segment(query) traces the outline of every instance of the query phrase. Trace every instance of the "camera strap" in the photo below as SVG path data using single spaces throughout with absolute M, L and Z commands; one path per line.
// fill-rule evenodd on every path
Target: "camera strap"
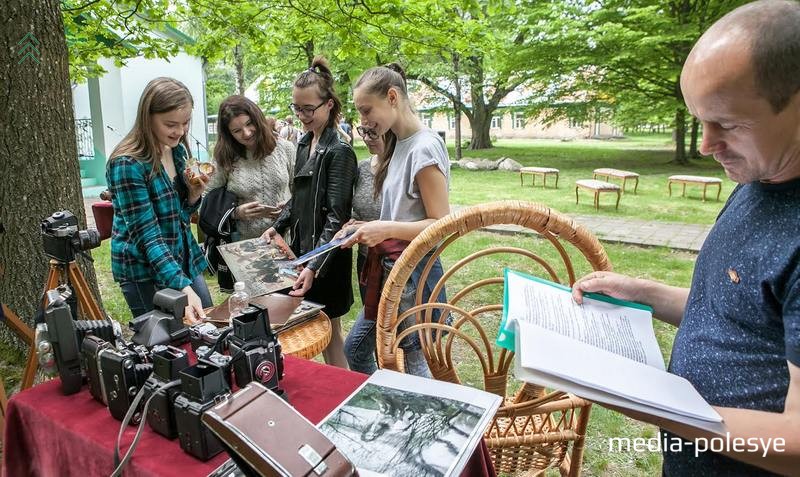
M 145 424 L 148 408 L 154 396 L 160 392 L 164 392 L 171 388 L 180 386 L 181 380 L 177 379 L 164 384 L 158 388 L 148 397 L 142 410 L 142 417 L 135 435 L 125 455 L 120 460 L 120 450 L 122 437 L 124 432 L 143 398 L 145 390 L 144 385 L 139 391 L 132 402 L 122 422 L 115 445 L 114 456 L 114 464 L 116 467 L 110 477 L 117 477 L 122 475 L 122 471 L 130 460 L 136 448 Z

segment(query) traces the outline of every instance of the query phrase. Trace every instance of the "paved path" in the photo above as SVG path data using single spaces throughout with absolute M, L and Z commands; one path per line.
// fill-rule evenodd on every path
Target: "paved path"
M 648 246 L 664 246 L 676 249 L 698 252 L 711 228 L 710 225 L 687 224 L 683 223 L 651 221 L 629 218 L 616 218 L 596 215 L 572 215 L 571 217 L 594 233 L 601 241 L 632 244 Z M 513 225 L 497 225 L 487 229 L 499 232 L 510 233 L 525 232 L 529 229 Z M 455 211 L 462 206 L 452 206 Z
M 590 230 L 602 241 L 652 246 L 664 246 L 676 249 L 692 251 L 698 251 L 712 226 L 704 225 L 651 221 L 629 218 L 618 218 L 590 215 L 573 215 L 575 220 Z M 87 197 L 84 201 L 88 222 L 88 227 L 94 228 L 94 220 L 91 209 L 91 204 L 100 200 Z M 526 230 L 520 227 L 511 225 L 503 225 L 488 228 L 498 232 L 522 232 Z M 453 206 L 454 211 L 462 207 Z

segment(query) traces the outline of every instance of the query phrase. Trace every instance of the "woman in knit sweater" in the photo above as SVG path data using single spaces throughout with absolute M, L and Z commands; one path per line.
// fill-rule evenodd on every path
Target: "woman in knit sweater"
M 255 103 L 243 96 L 234 95 L 227 98 L 220 105 L 218 117 L 218 141 L 214 149 L 214 160 L 218 173 L 212 176 L 208 190 L 224 186 L 238 198 L 238 205 L 234 213 L 236 224 L 235 241 L 258 237 L 270 228 L 285 202 L 291 197 L 290 185 L 294 173 L 295 149 L 292 143 L 273 134 L 274 126 Z

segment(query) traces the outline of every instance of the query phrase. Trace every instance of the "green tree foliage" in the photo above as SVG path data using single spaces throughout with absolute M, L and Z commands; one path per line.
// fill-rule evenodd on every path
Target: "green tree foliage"
M 659 2 L 651 0 L 607 0 L 600 3 L 585 1 L 564 3 L 561 15 L 563 31 L 571 44 L 563 75 L 553 92 L 554 96 L 575 98 L 581 95 L 585 101 L 612 105 L 615 109 L 615 121 L 622 125 L 629 126 L 648 122 L 673 124 L 676 143 L 675 162 L 686 163 L 684 139 L 688 117 L 679 84 L 680 71 L 692 46 L 706 29 L 721 16 L 745 2 L 740 0 L 672 0 Z
M 124 64 L 126 59 L 141 56 L 148 58 L 167 58 L 177 53 L 179 44 L 173 39 L 177 33 L 171 30 L 170 12 L 172 8 L 167 0 L 139 0 L 131 2 L 119 2 L 111 0 L 62 0 L 61 9 L 69 54 L 69 65 L 70 79 L 74 82 L 80 82 L 89 77 L 99 76 L 106 72 L 97 62 L 102 58 L 112 58 L 118 66 Z

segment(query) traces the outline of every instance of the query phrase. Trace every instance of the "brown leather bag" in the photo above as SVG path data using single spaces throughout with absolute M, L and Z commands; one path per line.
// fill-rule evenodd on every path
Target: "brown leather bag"
M 358 475 L 351 462 L 335 448 L 334 444 L 306 419 L 281 398 L 259 383 L 252 382 L 203 414 L 202 421 L 220 440 L 245 474 L 272 477 L 306 476 L 345 477 Z

